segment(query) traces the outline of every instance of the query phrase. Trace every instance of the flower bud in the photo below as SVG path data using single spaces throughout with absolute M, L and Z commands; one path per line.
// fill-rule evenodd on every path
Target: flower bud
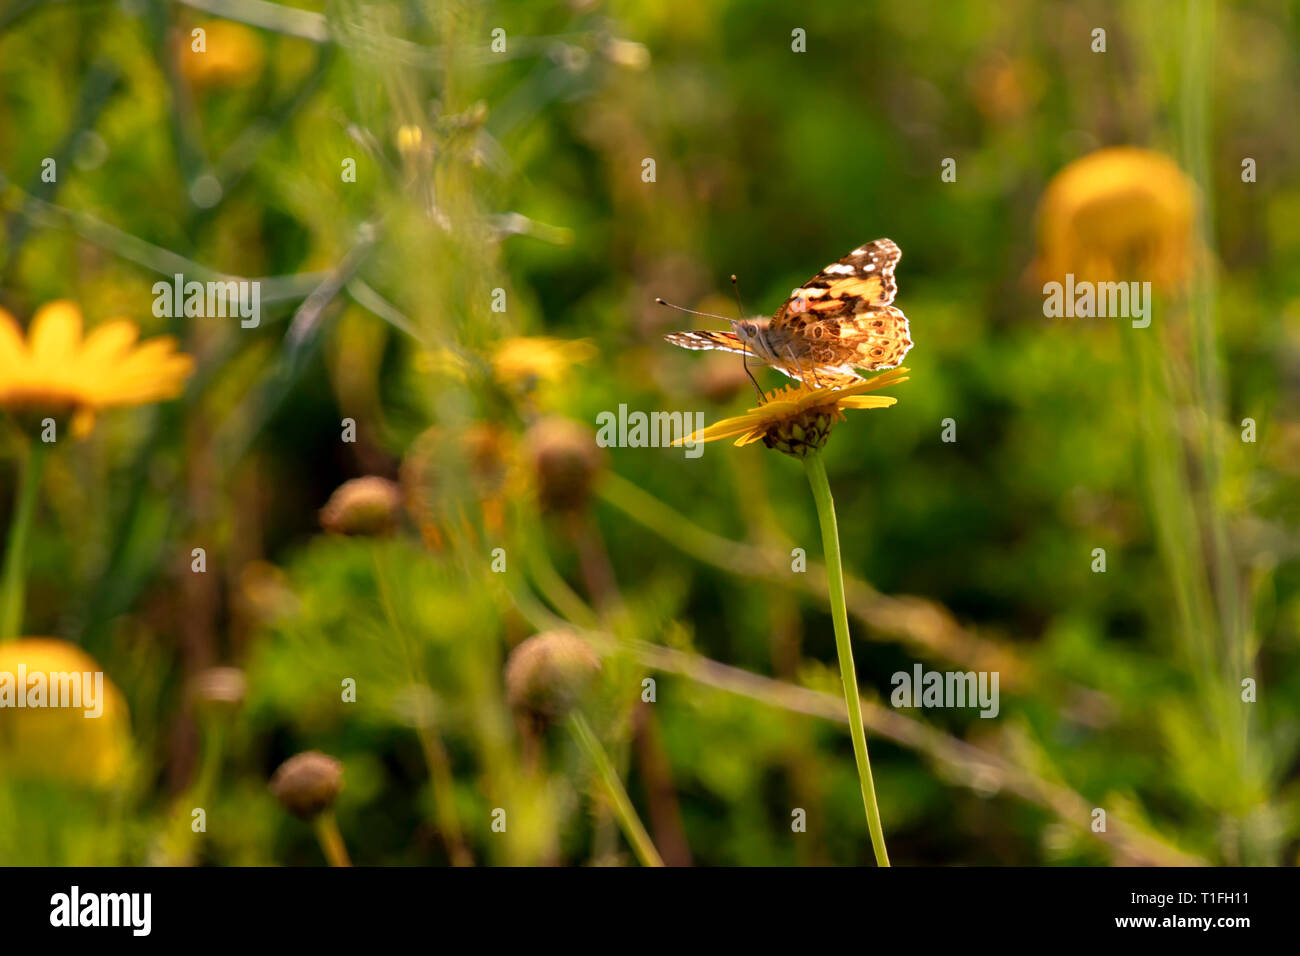
M 247 681 L 243 671 L 235 667 L 220 666 L 207 668 L 195 676 L 193 683 L 193 692 L 196 700 L 201 706 L 215 711 L 232 710 L 242 702 L 247 688 Z
M 527 433 L 526 442 L 535 477 L 539 502 L 543 511 L 557 513 L 578 511 L 587 503 L 596 478 L 604 462 L 604 457 L 590 429 L 570 420 L 557 417 L 548 417 L 537 422 Z
M 286 810 L 303 820 L 310 820 L 332 807 L 343 785 L 343 766 L 338 760 L 316 751 L 307 751 L 293 756 L 280 765 L 270 782 L 271 791 Z
M 565 716 L 583 694 L 600 668 L 599 657 L 587 642 L 572 632 L 558 630 L 540 633 L 525 640 L 512 651 L 506 663 L 505 676 L 507 699 L 513 710 L 544 722 L 553 721 Z
M 347 481 L 338 487 L 320 513 L 320 521 L 323 528 L 332 533 L 348 535 L 383 535 L 392 532 L 396 527 L 401 507 L 401 491 L 395 482 L 376 476 L 368 476 Z

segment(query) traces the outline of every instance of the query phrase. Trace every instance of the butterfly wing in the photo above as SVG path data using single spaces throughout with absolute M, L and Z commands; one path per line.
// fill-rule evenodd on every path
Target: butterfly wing
M 672 333 L 664 336 L 667 341 L 680 347 L 695 350 L 719 350 L 747 354 L 751 354 L 751 350 L 745 348 L 735 333 L 730 331 L 697 330 Z
M 845 364 L 873 371 L 898 367 L 912 346 L 909 324 L 906 315 L 895 306 L 889 305 L 882 308 L 838 319 L 838 339 L 842 347 L 852 348 L 854 357 L 847 359 Z
M 793 293 L 772 318 L 770 326 L 774 334 L 799 341 L 808 352 L 810 361 L 818 370 L 855 367 L 876 370 L 896 367 L 912 346 L 907 318 L 892 302 L 897 290 L 894 272 L 902 252 L 891 239 L 878 239 L 855 249 L 839 261 L 828 266 Z
M 901 249 L 891 239 L 881 238 L 860 246 L 838 261 L 829 265 L 793 292 L 792 296 L 778 309 L 772 320 L 773 327 L 781 327 L 797 321 L 808 321 L 854 314 L 888 306 L 896 295 L 895 268 L 901 257 Z

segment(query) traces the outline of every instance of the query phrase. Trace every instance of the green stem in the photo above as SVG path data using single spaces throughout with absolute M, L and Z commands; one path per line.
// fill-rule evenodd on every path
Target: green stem
M 628 795 L 603 748 L 581 712 L 574 710 L 569 717 L 569 726 L 579 744 L 593 764 L 606 790 L 620 824 L 642 865 L 649 867 L 663 867 L 664 863 L 636 812 Z
M 860 782 L 860 787 L 877 864 L 886 867 L 890 865 L 885 843 L 869 760 L 858 687 L 849 633 L 840 548 L 835 510 L 823 460 L 817 451 L 803 459 L 816 504 L 823 541 L 834 630 L 851 736 Z
M 23 475 L 6 544 L 3 572 L 0 582 L 0 641 L 19 636 L 23 621 L 26 569 L 26 552 L 32 524 L 45 453 L 45 442 L 34 441 L 29 444 L 27 460 L 23 469 Z
M 473 861 L 465 844 L 456 809 L 450 763 L 441 739 L 432 726 L 426 714 L 416 714 L 416 729 L 429 773 L 434 806 L 434 814 L 453 866 L 471 866 Z M 420 686 L 427 686 L 423 665 L 417 662 L 417 650 L 412 646 L 407 629 L 399 625 L 391 596 L 386 566 L 379 543 L 372 543 L 371 553 L 375 580 L 386 621 L 402 651 L 409 681 Z
M 556 568 L 543 542 L 539 539 L 528 543 L 526 555 L 530 574 L 539 591 L 563 617 L 572 623 L 585 628 L 596 628 L 599 623 L 597 616 L 568 584 Z
M 331 867 L 347 868 L 352 866 L 333 811 L 326 809 L 312 823 L 321 849 Z

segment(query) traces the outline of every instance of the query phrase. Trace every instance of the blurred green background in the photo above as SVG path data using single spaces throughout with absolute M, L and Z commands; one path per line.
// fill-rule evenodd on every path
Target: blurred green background
M 702 321 L 655 306 L 654 297 L 732 316 L 731 272 L 750 311 L 769 315 L 799 282 L 863 242 L 886 235 L 902 246 L 898 297 L 915 341 L 893 409 L 850 413 L 825 451 L 850 583 L 851 624 L 885 834 L 895 864 L 1297 863 L 1299 710 L 1300 158 L 1292 106 L 1300 95 L 1296 2 L 826 2 L 314 3 L 4 2 L 0 9 L 1 304 L 21 319 L 54 298 L 77 300 L 91 325 L 118 314 L 178 338 L 198 368 L 178 401 L 105 415 L 89 438 L 49 456 L 33 543 L 25 634 L 56 636 L 92 654 L 127 701 L 130 744 L 110 784 L 89 784 L 24 763 L 11 733 L 0 755 L 0 864 L 322 864 L 312 829 L 280 810 L 266 784 L 283 759 L 312 748 L 343 762 L 338 824 L 355 864 L 634 864 L 582 754 L 557 727 L 541 733 L 511 717 L 500 671 L 512 646 L 560 621 L 610 639 L 587 712 L 666 861 L 707 865 L 846 864 L 872 860 L 842 708 L 822 566 L 790 572 L 791 548 L 821 559 L 815 511 L 801 467 L 762 446 L 572 451 L 565 503 L 547 495 L 548 421 L 569 418 L 590 436 L 602 410 L 701 411 L 710 423 L 755 404 L 736 357 L 675 350 L 661 335 Z M 1167 154 L 1194 180 L 1200 207 L 1186 283 L 1158 290 L 1151 329 L 1112 319 L 1050 320 L 1042 315 L 1037 209 L 1051 178 L 1073 160 L 1118 144 Z M 262 322 L 153 318 L 151 285 L 176 273 L 261 279 Z M 317 514 L 340 483 L 365 474 L 400 480 L 411 514 L 384 538 L 323 534 Z M 1000 672 L 1001 713 L 891 708 L 891 674 L 925 668 Z M 0 457 L 0 512 L 9 520 L 19 443 L 6 431 Z M 104 746 L 103 729 L 68 724 L 70 754 Z M 1242 158 L 1257 160 L 1257 182 L 1242 182 Z

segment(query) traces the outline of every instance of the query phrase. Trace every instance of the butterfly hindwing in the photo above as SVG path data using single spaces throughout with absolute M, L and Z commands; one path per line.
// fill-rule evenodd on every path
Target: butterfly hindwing
M 898 367 L 912 346 L 908 321 L 903 312 L 892 304 L 879 309 L 861 313 L 839 319 L 839 341 L 855 350 L 856 357 L 848 361 L 849 365 L 874 371 Z

